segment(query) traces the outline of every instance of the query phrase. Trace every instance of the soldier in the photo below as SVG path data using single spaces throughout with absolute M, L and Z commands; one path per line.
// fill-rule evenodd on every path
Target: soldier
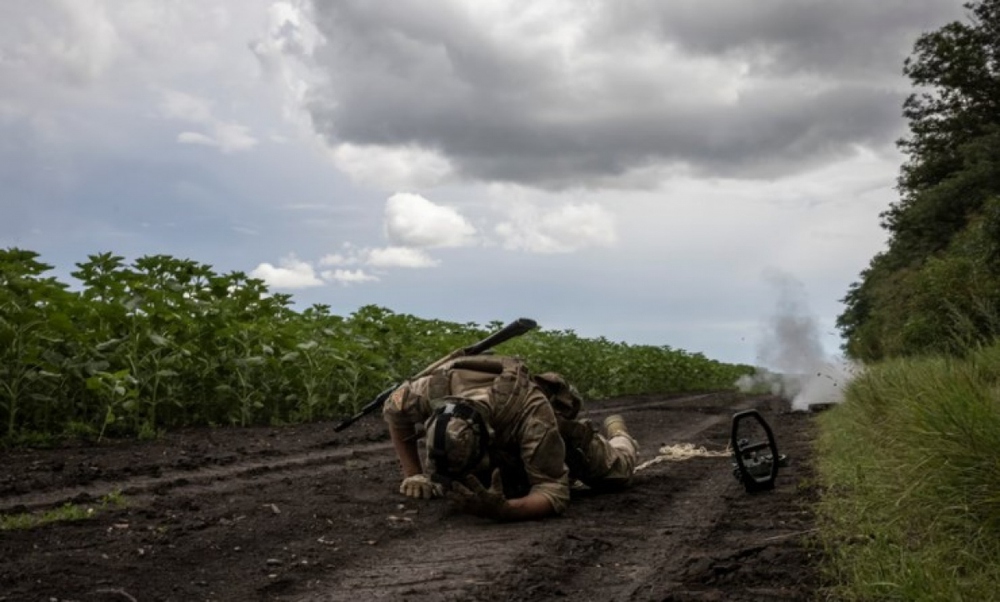
M 605 436 L 600 435 L 588 421 L 576 419 L 583 401 L 575 388 L 554 372 L 531 376 L 523 362 L 511 357 L 487 355 L 458 358 L 445 364 L 423 377 L 407 382 L 395 390 L 384 405 L 383 412 L 404 477 L 399 491 L 408 497 L 428 499 L 446 494 L 459 510 L 479 516 L 505 521 L 540 518 L 564 512 L 570 499 L 569 486 L 575 479 L 594 489 L 619 489 L 628 483 L 635 469 L 638 443 L 628 434 L 622 416 L 609 416 L 604 422 Z M 425 425 L 426 457 L 422 466 L 417 444 L 417 424 Z

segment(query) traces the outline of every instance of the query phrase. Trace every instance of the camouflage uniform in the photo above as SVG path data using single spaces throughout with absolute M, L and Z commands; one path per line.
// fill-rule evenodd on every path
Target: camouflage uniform
M 523 363 L 515 358 L 496 356 L 471 356 L 450 361 L 427 376 L 408 382 L 396 389 L 384 405 L 383 414 L 387 422 L 397 427 L 408 427 L 428 421 L 445 396 L 456 396 L 469 400 L 483 417 L 490 434 L 489 457 L 491 468 L 501 468 L 506 498 L 518 498 L 533 492 L 547 497 L 556 513 L 563 513 L 569 501 L 569 486 L 571 479 L 578 479 L 593 487 L 621 486 L 628 481 L 635 467 L 637 452 L 635 441 L 627 435 L 616 436 L 609 440 L 596 433 L 589 423 L 575 420 L 582 401 L 577 391 L 558 374 L 548 373 L 532 377 Z M 430 471 L 429 463 L 425 461 L 424 470 Z

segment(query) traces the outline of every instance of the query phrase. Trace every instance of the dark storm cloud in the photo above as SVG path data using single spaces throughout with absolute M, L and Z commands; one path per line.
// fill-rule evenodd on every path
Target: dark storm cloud
M 464 9 L 462 4 L 413 2 L 376 3 L 346 0 L 314 0 L 317 25 L 328 41 L 315 55 L 329 83 L 315 91 L 310 106 L 315 126 L 333 144 L 415 145 L 436 150 L 449 158 L 463 177 L 559 188 L 603 180 L 646 166 L 680 164 L 704 175 L 773 177 L 795 172 L 850 152 L 854 145 L 888 147 L 901 133 L 900 105 L 908 89 L 899 72 L 916 36 L 962 14 L 958 8 L 940 0 L 806 2 L 802 0 L 629 2 L 590 3 L 587 14 L 568 15 L 578 27 L 565 30 L 567 13 L 553 14 L 550 28 L 500 24 Z M 551 35 L 575 35 L 571 43 L 551 41 Z M 508 33 L 519 26 L 524 33 L 516 38 Z
M 868 76 L 876 78 L 900 72 L 903 58 L 909 53 L 917 35 L 963 17 L 962 1 L 945 0 L 740 0 L 634 0 L 606 3 L 606 16 L 599 29 L 609 36 L 632 36 L 641 31 L 679 45 L 692 52 L 711 55 L 728 54 L 750 58 L 757 68 L 777 73 L 804 71 L 834 76 Z

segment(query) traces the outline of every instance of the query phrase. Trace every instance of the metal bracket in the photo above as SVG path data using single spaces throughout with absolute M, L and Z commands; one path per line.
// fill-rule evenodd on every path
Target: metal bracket
M 787 457 L 779 455 L 773 431 L 758 410 L 751 409 L 739 412 L 733 416 L 730 443 L 733 454 L 733 475 L 745 488 L 749 494 L 773 489 L 778 472 L 779 466 L 786 465 Z M 755 420 L 766 434 L 767 440 L 752 442 L 748 439 L 740 437 L 740 426 L 748 420 Z M 770 453 L 763 453 L 766 449 Z

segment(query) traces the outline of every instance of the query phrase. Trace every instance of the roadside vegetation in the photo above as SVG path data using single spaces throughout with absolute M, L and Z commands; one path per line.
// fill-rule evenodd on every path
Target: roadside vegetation
M 342 417 L 357 410 L 389 385 L 400 382 L 447 353 L 476 342 L 503 326 L 504 320 L 483 325 L 422 319 L 374 306 L 363 307 L 346 317 L 334 315 L 325 304 L 294 311 L 291 296 L 269 292 L 265 284 L 242 273 L 218 274 L 206 265 L 162 255 L 141 257 L 130 264 L 110 253 L 94 255 L 76 266 L 74 287 L 45 275 L 51 268 L 35 252 L 13 248 L 0 251 L 0 441 L 6 445 L 47 444 L 69 437 L 101 441 L 108 436 L 151 438 L 168 429 L 196 425 L 282 424 Z M 568 330 L 537 330 L 499 347 L 497 351 L 521 356 L 537 371 L 557 371 L 566 375 L 587 397 L 598 398 L 641 392 L 671 392 L 731 388 L 739 376 L 753 372 L 753 367 L 724 364 L 684 350 L 583 338 Z
M 820 416 L 819 469 L 827 489 L 819 506 L 820 525 L 834 593 L 831 599 L 925 601 L 954 600 L 1000 600 L 1000 423 L 1000 344 L 973 352 L 963 359 L 942 357 L 890 360 L 869 368 L 849 386 L 846 403 Z
M 838 319 L 848 356 L 867 365 L 847 389 L 844 403 L 819 418 L 818 466 L 825 494 L 819 506 L 820 536 L 829 582 L 819 599 L 927 601 L 950 600 L 1000 600 L 1000 375 L 1000 0 L 984 0 L 967 4 L 967 19 L 920 36 L 904 68 L 917 90 L 903 105 L 911 134 L 899 144 L 908 157 L 899 177 L 900 200 L 884 213 L 882 225 L 889 232 L 888 250 L 875 256 L 845 297 L 846 310 Z

